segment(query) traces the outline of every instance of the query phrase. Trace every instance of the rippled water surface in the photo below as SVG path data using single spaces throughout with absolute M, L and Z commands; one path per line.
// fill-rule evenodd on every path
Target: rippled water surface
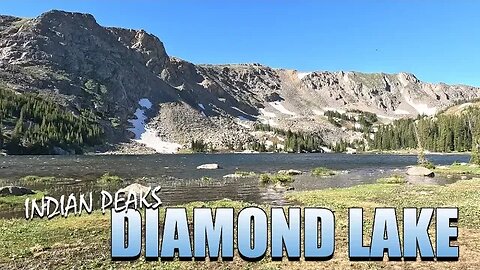
M 154 155 L 132 156 L 12 156 L 0 157 L 0 185 L 19 184 L 18 179 L 26 175 L 53 176 L 64 179 L 49 185 L 22 184 L 36 190 L 45 190 L 50 195 L 56 197 L 72 193 L 85 193 L 93 190 L 97 194 L 106 187 L 97 186 L 95 180 L 106 172 L 120 176 L 127 180 L 123 185 L 106 188 L 113 191 L 132 182 L 139 182 L 153 186 L 162 185 L 160 195 L 165 205 L 173 205 L 194 201 L 206 201 L 226 198 L 257 203 L 266 203 L 276 205 L 282 205 L 286 203 L 283 197 L 283 192 L 261 185 L 257 178 L 231 179 L 222 177 L 236 171 L 275 172 L 281 169 L 294 169 L 304 171 L 303 175 L 297 177 L 293 187 L 297 190 L 304 190 L 334 187 L 344 187 L 373 182 L 379 177 L 403 173 L 406 166 L 416 164 L 416 156 L 408 155 L 389 155 L 361 154 L 357 155 L 337 154 L 192 154 L 188 155 Z M 455 162 L 467 162 L 470 158 L 465 155 L 432 155 L 427 158 L 436 164 L 445 165 Z M 310 169 L 321 166 L 326 167 L 343 172 L 333 177 L 324 180 L 310 175 Z M 217 163 L 222 167 L 217 170 L 197 170 L 196 166 L 207 163 Z M 432 179 L 424 179 L 435 183 L 444 184 L 455 180 L 436 177 Z

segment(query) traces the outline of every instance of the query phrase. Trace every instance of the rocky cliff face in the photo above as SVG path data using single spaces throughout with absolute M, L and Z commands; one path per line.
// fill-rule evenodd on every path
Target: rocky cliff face
M 197 65 L 169 56 L 160 40 L 156 37 L 143 31 L 115 28 L 106 28 L 98 25 L 92 15 L 57 11 L 51 11 L 33 19 L 25 19 L 6 16 L 0 16 L 0 86 L 7 87 L 18 92 L 37 92 L 55 100 L 75 113 L 84 108 L 92 109 L 101 117 L 108 141 L 112 143 L 127 141 L 135 136 L 131 126 L 139 116 L 135 113 L 143 106 L 138 102 L 142 99 L 147 99 L 154 105 L 141 111 L 145 116 L 148 130 L 152 131 L 160 142 L 173 142 L 183 145 L 195 138 L 210 142 L 216 149 L 261 140 L 265 134 L 258 134 L 251 129 L 255 122 L 263 122 L 282 129 L 290 129 L 321 134 L 328 141 L 359 136 L 354 132 L 336 127 L 327 121 L 323 112 L 333 110 L 342 112 L 353 109 L 375 113 L 384 121 L 421 114 L 432 114 L 455 103 L 480 97 L 480 88 L 423 83 L 411 74 L 367 74 L 355 72 L 319 72 L 303 73 L 292 70 L 274 69 L 258 64 L 212 65 Z M 141 141 L 141 135 L 136 138 Z

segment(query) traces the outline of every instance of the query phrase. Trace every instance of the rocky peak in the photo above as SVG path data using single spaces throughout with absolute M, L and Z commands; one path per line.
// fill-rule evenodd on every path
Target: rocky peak
M 12 16 L 4 15 L 0 15 L 0 29 L 16 21 L 21 20 L 20 18 Z
M 33 21 L 34 27 L 33 31 L 37 34 L 46 36 L 50 36 L 53 34 L 65 38 L 78 36 L 82 34 L 101 29 L 102 27 L 98 24 L 93 16 L 89 14 L 78 13 L 61 11 L 57 10 L 53 10 L 48 12 L 44 13 L 38 17 Z M 78 34 L 72 33 L 74 28 Z M 72 32 L 70 33 L 63 33 L 65 32 Z M 66 36 L 65 34 L 71 34 Z
M 413 83 L 415 84 L 420 82 L 416 77 L 415 75 L 411 73 L 401 72 L 402 73 L 398 73 L 398 75 L 397 75 L 400 81 L 405 85 L 409 83 Z
M 143 30 L 136 30 L 117 28 L 108 28 L 114 35 L 118 37 L 118 41 L 128 48 L 133 50 L 142 55 L 143 60 L 145 65 L 156 74 L 160 74 L 165 67 L 169 59 L 164 46 L 160 39 L 154 35 L 150 34 Z
M 58 10 L 52 10 L 44 13 L 37 17 L 36 21 L 43 23 L 55 25 L 54 24 L 72 23 L 89 25 L 94 24 L 98 25 L 94 17 L 90 14 L 84 13 L 70 12 Z

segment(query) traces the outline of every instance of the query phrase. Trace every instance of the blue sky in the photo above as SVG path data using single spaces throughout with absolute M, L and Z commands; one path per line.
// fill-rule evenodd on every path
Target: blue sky
M 403 71 L 415 73 L 418 78 L 430 82 L 442 82 L 480 86 L 480 2 L 475 1 L 391 0 L 380 1 L 352 0 L 348 1 L 266 0 L 231 0 L 149 1 L 145 0 L 127 1 L 37 1 L 1 0 L 0 13 L 25 17 L 34 17 L 50 9 L 84 12 L 93 14 L 101 25 L 143 29 L 158 36 L 164 43 L 169 54 L 196 63 L 244 63 L 257 62 L 277 68 L 286 68 L 304 71 L 325 70 L 333 71 L 346 70 L 393 73 Z

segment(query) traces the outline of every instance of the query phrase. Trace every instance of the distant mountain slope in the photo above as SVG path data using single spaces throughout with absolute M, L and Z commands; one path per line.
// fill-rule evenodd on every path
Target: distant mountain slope
M 161 41 L 156 37 L 141 30 L 101 27 L 91 15 L 58 11 L 50 11 L 36 18 L 26 19 L 0 15 L 0 85 L 19 93 L 36 92 L 77 114 L 84 109 L 92 110 L 97 116 L 104 131 L 104 139 L 112 145 L 134 139 L 142 143 L 151 143 L 171 145 L 188 145 L 192 139 L 202 140 L 218 150 L 258 142 L 271 143 L 269 135 L 252 129 L 255 122 L 267 123 L 279 129 L 299 131 L 320 135 L 328 143 L 342 139 L 351 140 L 361 138 L 361 133 L 332 124 L 323 113 L 327 111 L 345 112 L 353 109 L 376 113 L 381 121 L 387 122 L 399 118 L 434 113 L 456 103 L 480 97 L 480 89 L 468 86 L 424 83 L 411 74 L 367 74 L 356 72 L 323 72 L 301 73 L 293 70 L 275 69 L 258 64 L 196 65 L 168 55 Z M 144 136 L 131 132 L 137 110 L 141 110 L 145 118 Z M 150 108 L 143 108 L 139 102 L 142 98 L 153 104 Z

